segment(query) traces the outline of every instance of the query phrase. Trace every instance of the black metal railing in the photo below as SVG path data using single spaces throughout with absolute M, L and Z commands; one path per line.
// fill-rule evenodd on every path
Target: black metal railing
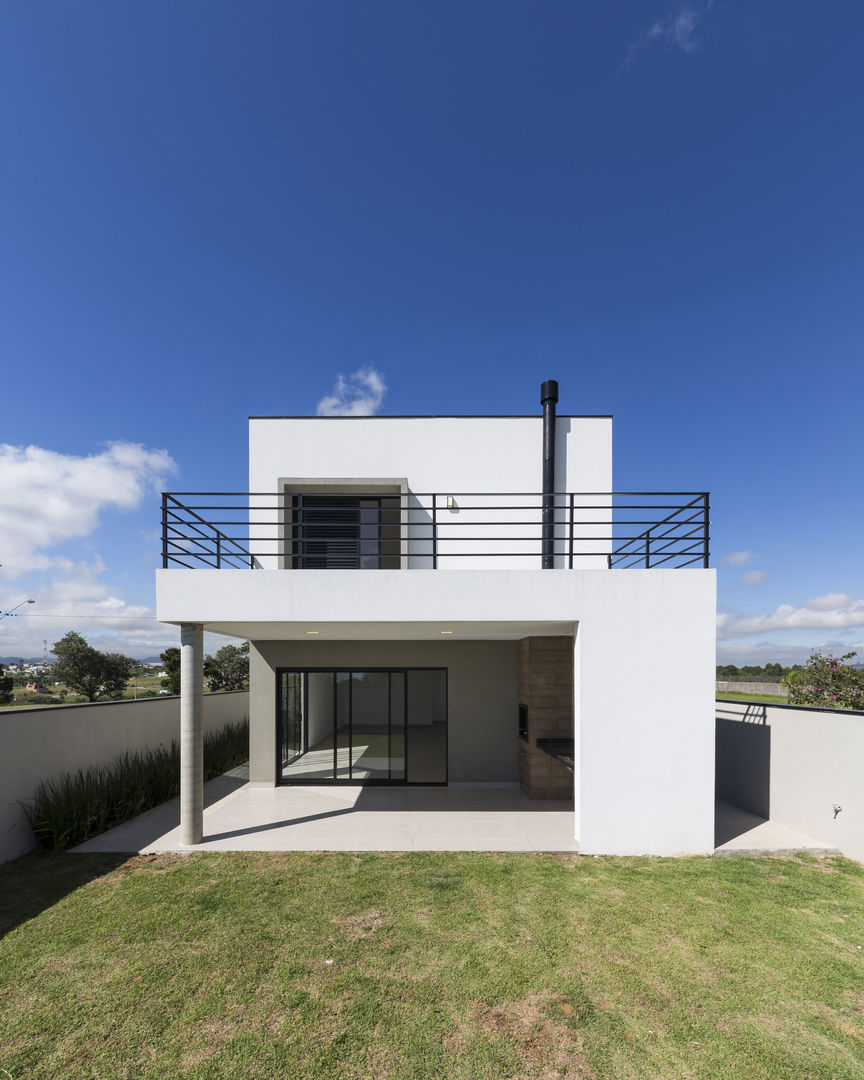
M 539 493 L 451 493 L 381 492 L 319 493 L 164 493 L 162 499 L 162 567 L 210 568 L 367 569 L 437 568 L 479 558 L 489 566 L 512 565 L 511 559 L 540 561 L 543 551 L 543 496 Z M 553 552 L 555 567 L 678 568 L 709 565 L 709 493 L 619 493 L 559 493 L 554 495 Z

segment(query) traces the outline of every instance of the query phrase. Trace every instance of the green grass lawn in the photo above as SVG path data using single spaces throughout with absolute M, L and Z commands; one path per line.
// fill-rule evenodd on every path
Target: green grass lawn
M 777 695 L 756 695 L 730 692 L 727 692 L 717 695 L 718 699 L 726 699 L 740 701 L 777 704 L 789 704 L 789 698 L 785 695 L 781 696 Z
M 34 855 L 0 871 L 0 1077 L 23 1078 L 373 1078 L 379 1080 L 490 1078 L 748 1078 L 862 1078 L 864 1068 L 864 867 L 840 858 L 640 859 L 478 854 L 204 854 L 137 857 Z

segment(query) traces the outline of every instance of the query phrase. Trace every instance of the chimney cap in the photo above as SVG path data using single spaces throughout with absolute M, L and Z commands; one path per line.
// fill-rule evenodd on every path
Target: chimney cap
M 541 386 L 541 405 L 551 400 L 554 404 L 558 402 L 559 390 L 557 380 L 552 379 L 544 381 Z

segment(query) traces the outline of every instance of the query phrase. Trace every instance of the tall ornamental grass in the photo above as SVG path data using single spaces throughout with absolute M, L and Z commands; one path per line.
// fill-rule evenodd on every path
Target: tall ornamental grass
M 177 796 L 180 789 L 180 758 L 178 741 L 172 741 L 171 746 L 125 753 L 108 766 L 96 765 L 61 775 L 57 780 L 40 782 L 32 801 L 24 805 L 24 811 L 35 835 L 44 848 L 55 851 L 72 846 L 109 829 Z M 204 779 L 209 780 L 248 760 L 248 718 L 240 722 L 226 725 L 222 730 L 204 735 Z

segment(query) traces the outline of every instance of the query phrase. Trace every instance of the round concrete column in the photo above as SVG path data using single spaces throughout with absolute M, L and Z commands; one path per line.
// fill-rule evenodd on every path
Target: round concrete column
M 190 846 L 200 844 L 203 835 L 203 626 L 195 624 L 181 624 L 180 765 L 180 843 Z

